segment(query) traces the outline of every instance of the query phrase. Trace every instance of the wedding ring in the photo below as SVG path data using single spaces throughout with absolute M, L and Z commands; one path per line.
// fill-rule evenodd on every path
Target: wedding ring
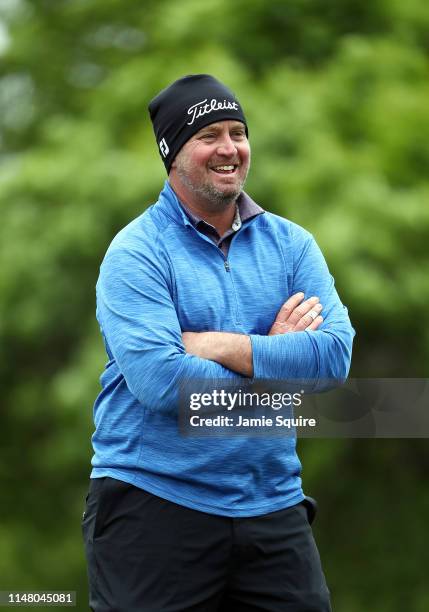
M 317 311 L 311 310 L 306 314 L 311 317 L 313 321 L 315 320 L 318 315 Z

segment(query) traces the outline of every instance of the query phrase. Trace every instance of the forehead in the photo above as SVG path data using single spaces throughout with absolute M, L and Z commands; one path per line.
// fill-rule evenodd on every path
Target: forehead
M 242 122 L 234 120 L 222 120 L 224 121 L 215 122 L 201 128 L 194 136 L 198 136 L 199 134 L 203 133 L 208 130 L 212 131 L 216 131 L 220 132 L 226 130 L 241 129 L 245 132 L 245 126 Z

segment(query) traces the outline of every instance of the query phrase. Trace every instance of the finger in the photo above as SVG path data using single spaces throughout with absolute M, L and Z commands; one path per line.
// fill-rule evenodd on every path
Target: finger
M 311 310 L 315 308 L 319 301 L 319 297 L 312 297 L 300 304 L 295 308 L 289 317 L 288 322 L 295 327 L 306 314 Z M 308 325 L 312 321 L 307 321 Z
M 291 326 L 287 323 L 279 322 L 275 322 L 272 326 L 268 335 L 269 336 L 277 335 L 286 333 L 290 331 L 292 331 Z
M 294 331 L 301 331 L 307 329 L 315 321 L 317 317 L 320 313 L 322 309 L 322 305 L 320 303 L 316 304 L 305 314 L 303 316 L 294 327 Z
M 290 297 L 282 306 L 279 311 L 274 322 L 275 323 L 283 323 L 287 321 L 290 315 L 297 306 L 301 303 L 305 296 L 303 292 L 298 292 Z
M 316 317 L 316 318 L 306 329 L 306 331 L 314 330 L 318 329 L 318 328 L 323 321 L 323 317 L 320 315 Z

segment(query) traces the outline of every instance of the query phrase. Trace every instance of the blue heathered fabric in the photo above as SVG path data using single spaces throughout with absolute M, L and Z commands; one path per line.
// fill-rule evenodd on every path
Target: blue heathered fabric
M 237 379 L 237 374 L 214 362 L 186 354 L 181 338 L 182 331 L 228 331 L 251 335 L 255 379 L 345 379 L 348 373 L 354 332 L 345 307 L 341 304 L 324 259 L 312 236 L 296 224 L 267 212 L 245 222 L 232 240 L 228 256 L 230 271 L 225 270 L 225 257 L 220 249 L 192 225 L 167 181 L 157 203 L 128 225 L 114 238 L 103 261 L 97 286 L 97 313 L 109 360 L 101 377 L 102 390 L 94 405 L 95 432 L 92 439 L 94 450 L 92 478 L 110 476 L 135 485 L 163 498 L 194 509 L 225 516 L 256 516 L 281 509 L 299 502 L 303 497 L 300 474 L 301 466 L 296 453 L 294 438 L 186 438 L 179 435 L 177 425 L 178 381 L 182 378 Z M 270 337 L 266 336 L 283 301 L 300 290 L 308 297 L 318 295 L 323 306 L 324 322 L 317 331 L 292 333 Z

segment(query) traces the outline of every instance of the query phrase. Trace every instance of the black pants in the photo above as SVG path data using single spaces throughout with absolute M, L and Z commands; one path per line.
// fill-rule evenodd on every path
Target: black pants
M 258 517 L 232 518 L 212 515 L 189 509 L 162 499 L 133 486 L 111 478 L 91 480 L 83 522 L 83 530 L 88 567 L 91 610 L 97 612 L 330 612 L 329 595 L 312 532 L 305 502 L 286 509 Z

